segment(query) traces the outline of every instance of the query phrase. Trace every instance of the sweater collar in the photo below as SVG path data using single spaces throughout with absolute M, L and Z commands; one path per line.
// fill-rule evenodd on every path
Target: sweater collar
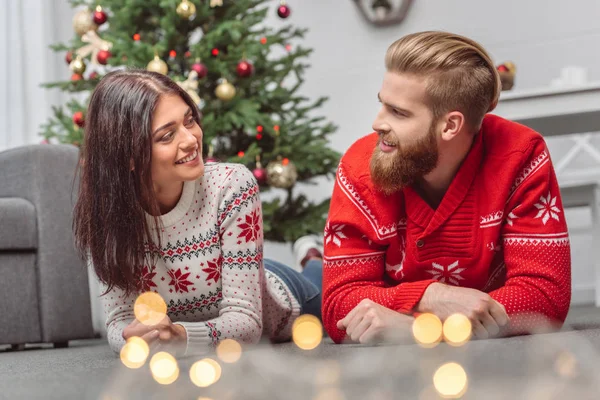
M 179 221 L 185 216 L 192 204 L 192 202 L 196 185 L 196 180 L 192 181 L 184 181 L 181 197 L 175 207 L 167 213 L 160 216 L 159 219 L 164 227 L 167 227 L 173 225 Z M 154 226 L 154 218 L 150 214 L 146 213 L 146 218 L 150 226 Z
M 476 136 L 473 144 L 470 150 L 451 183 L 440 204 L 436 210 L 432 209 L 411 186 L 405 189 L 406 207 L 407 217 L 419 225 L 425 230 L 424 234 L 426 235 L 434 231 L 444 223 L 460 205 L 465 198 L 470 188 L 479 169 L 483 156 L 483 132 L 480 131 Z

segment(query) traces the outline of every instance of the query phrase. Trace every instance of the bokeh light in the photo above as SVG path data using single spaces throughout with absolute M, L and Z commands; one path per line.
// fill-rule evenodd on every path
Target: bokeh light
M 167 385 L 176 381 L 179 376 L 179 369 L 175 358 L 170 354 L 166 352 L 159 352 L 154 355 L 150 361 L 150 369 L 154 379 L 160 384 Z
M 219 343 L 216 349 L 216 353 L 220 360 L 226 363 L 234 363 L 238 361 L 241 357 L 242 353 L 242 348 L 240 344 L 236 341 L 232 339 L 225 339 Z
M 434 347 L 441 341 L 442 335 L 442 322 L 436 315 L 428 313 L 424 313 L 415 318 L 412 328 L 413 335 L 418 344 L 424 347 Z
M 433 383 L 435 388 L 439 395 L 445 398 L 452 398 L 450 399 L 460 398 L 466 392 L 468 384 L 467 374 L 460 364 L 452 362 L 443 365 L 436 371 L 433 377 Z
M 311 350 L 317 347 L 321 343 L 323 335 L 323 329 L 321 323 L 317 317 L 309 314 L 305 314 L 298 317 L 294 322 L 292 330 L 292 337 L 293 341 L 300 349 L 307 350 Z
M 139 337 L 131 337 L 126 343 L 123 347 L 120 352 L 120 358 L 123 364 L 127 367 L 133 369 L 139 368 L 144 365 L 147 358 L 149 354 L 149 346 L 144 340 Z
M 343 400 L 346 398 L 345 397 L 343 393 L 339 388 L 331 387 L 330 388 L 326 388 L 319 391 L 313 399 L 314 400 Z
M 335 360 L 326 360 L 316 367 L 316 384 L 319 386 L 334 386 L 340 384 L 341 372 L 341 368 L 339 362 Z
M 207 387 L 215 383 L 220 379 L 222 370 L 220 365 L 214 360 L 209 358 L 205 358 L 193 364 L 190 370 L 190 378 L 193 383 L 197 386 L 202 388 Z
M 574 378 L 577 374 L 577 361 L 574 355 L 566 351 L 562 351 L 558 356 L 554 364 L 555 370 L 560 376 L 567 378 Z
M 443 335 L 446 342 L 453 346 L 460 346 L 466 343 L 470 340 L 472 332 L 472 325 L 469 319 L 465 315 L 456 313 L 450 316 L 444 321 L 443 328 Z
M 152 292 L 145 292 L 138 297 L 134 305 L 134 312 L 136 319 L 145 325 L 150 326 L 158 324 L 166 317 L 167 307 L 165 302 L 159 294 Z

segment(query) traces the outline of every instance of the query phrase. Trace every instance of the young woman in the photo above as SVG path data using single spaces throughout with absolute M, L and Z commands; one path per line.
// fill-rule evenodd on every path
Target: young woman
M 202 132 L 198 110 L 188 94 L 166 76 L 142 70 L 111 72 L 104 77 L 93 92 L 87 112 L 78 201 L 75 208 L 74 228 L 77 247 L 92 265 L 106 292 L 103 296 L 109 344 L 118 352 L 129 337 L 140 336 L 150 344 L 168 343 L 177 345 L 183 352 L 204 351 L 227 337 L 245 343 L 256 343 L 263 333 L 274 341 L 289 340 L 294 319 L 303 312 L 321 317 L 321 266 L 319 262 L 308 263 L 302 274 L 277 262 L 263 259 L 263 239 L 261 205 L 258 186 L 251 172 L 242 165 L 219 163 L 204 164 L 202 158 Z M 132 307 L 138 295 L 146 291 L 158 292 L 167 303 L 167 317 L 157 325 L 147 326 L 136 320 Z

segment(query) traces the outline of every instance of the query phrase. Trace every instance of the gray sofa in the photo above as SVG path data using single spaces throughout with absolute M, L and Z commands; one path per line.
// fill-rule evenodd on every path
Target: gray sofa
M 74 175 L 78 161 L 78 148 L 68 145 L 31 145 L 0 152 L 0 344 L 10 344 L 17 348 L 26 343 L 53 343 L 59 347 L 65 346 L 69 340 L 89 338 L 94 336 L 91 317 L 87 268 L 75 251 L 72 232 L 72 212 L 77 189 Z

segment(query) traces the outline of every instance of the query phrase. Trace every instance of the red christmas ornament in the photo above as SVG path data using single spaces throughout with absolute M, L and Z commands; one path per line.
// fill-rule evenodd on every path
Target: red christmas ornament
M 191 67 L 193 71 L 194 70 L 198 75 L 198 78 L 201 79 L 207 76 L 208 70 L 206 66 L 204 64 L 197 62 L 198 63 L 194 63 Z
M 256 166 L 258 167 L 253 170 L 253 174 L 260 186 L 266 184 L 267 180 L 267 172 L 264 168 Z
M 237 155 L 241 158 L 244 157 L 245 153 L 244 151 L 239 151 Z
M 285 19 L 289 17 L 291 13 L 291 9 L 283 2 L 282 2 L 277 11 L 279 17 L 283 19 Z
M 211 51 L 211 55 L 214 57 L 217 57 L 219 54 L 219 50 L 217 48 L 213 48 Z
M 292 45 L 290 44 L 286 44 L 285 47 L 285 48 L 289 53 L 292 49 Z
M 106 65 L 108 61 L 112 54 L 107 50 L 100 50 L 97 55 L 97 61 L 102 65 Z
M 289 164 L 290 160 L 288 158 L 284 158 L 282 161 L 282 165 L 286 166 L 287 165 Z
M 169 57 L 171 58 L 175 58 L 177 54 L 178 53 L 174 50 L 171 50 L 169 53 Z
M 77 126 L 82 127 L 84 126 L 84 119 L 83 112 L 79 111 L 78 111 L 73 114 L 73 121 Z
M 83 76 L 80 74 L 75 74 L 77 73 L 73 74 L 72 73 L 71 80 L 72 81 L 78 81 L 83 79 Z
M 185 57 L 188 58 L 191 56 L 191 52 L 190 51 L 186 51 L 184 54 Z
M 279 125 L 274 125 L 273 129 L 277 132 L 279 132 L 280 128 Z
M 262 37 L 260 40 L 261 44 L 265 45 L 267 43 L 267 39 L 266 37 Z
M 140 41 L 141 39 L 141 37 L 139 33 L 135 33 L 133 36 L 133 40 L 136 41 Z
M 243 61 L 239 62 L 236 69 L 238 76 L 243 77 L 249 77 L 253 72 L 253 65 L 247 61 Z
M 500 72 L 508 72 L 508 68 L 504 65 L 501 65 L 497 67 L 497 70 Z
M 73 59 L 73 55 L 72 51 L 68 51 L 66 54 L 65 59 L 66 63 L 69 64 L 71 63 Z
M 107 20 L 108 18 L 106 13 L 105 13 L 99 6 L 93 14 L 93 20 L 96 25 L 100 25 L 104 24 Z
M 262 133 L 264 128 L 262 127 L 264 126 L 258 125 L 256 128 L 257 132 Z
M 256 138 L 257 140 L 261 140 L 263 136 L 261 133 L 257 133 Z
M 94 71 L 91 73 L 90 74 L 88 79 L 96 79 L 98 77 L 98 73 L 95 71 Z

